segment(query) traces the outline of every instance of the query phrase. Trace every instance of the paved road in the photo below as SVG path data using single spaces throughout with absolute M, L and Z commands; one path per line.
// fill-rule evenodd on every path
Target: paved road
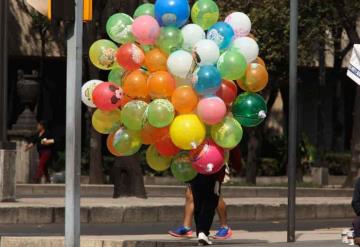
M 145 224 L 82 224 L 81 229 L 83 235 L 134 235 L 157 234 L 164 234 L 170 229 L 177 227 L 176 223 L 172 224 L 166 223 L 162 223 L 150 224 Z M 60 236 L 64 234 L 64 224 L 36 225 L 25 225 L 17 224 L 15 225 L 0 225 L 0 236 Z M 243 230 L 251 232 L 282 231 L 286 231 L 286 222 L 282 221 L 278 222 L 229 222 L 233 230 Z M 317 229 L 336 228 L 340 228 L 349 227 L 351 223 L 348 219 L 339 219 L 335 220 L 301 220 L 297 221 L 297 230 L 305 231 L 309 231 Z M 216 224 L 213 228 L 217 228 Z

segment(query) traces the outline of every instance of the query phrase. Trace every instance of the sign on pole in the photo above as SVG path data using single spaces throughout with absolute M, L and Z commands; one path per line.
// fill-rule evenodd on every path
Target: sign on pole
M 349 77 L 355 82 L 360 85 L 360 44 L 355 44 L 353 50 L 349 65 L 347 73 L 348 78 Z

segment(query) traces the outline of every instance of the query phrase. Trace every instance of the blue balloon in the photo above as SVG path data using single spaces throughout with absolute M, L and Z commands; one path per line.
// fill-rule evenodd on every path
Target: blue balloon
M 228 48 L 231 44 L 235 35 L 234 31 L 230 25 L 224 22 L 219 22 L 215 24 L 208 30 L 207 37 L 207 39 L 212 40 L 219 46 L 220 50 L 224 50 Z
M 190 15 L 190 8 L 189 4 L 187 0 L 157 0 L 155 3 L 155 16 L 157 20 L 161 26 L 175 26 L 179 28 L 187 23 L 188 20 Z
M 221 85 L 221 81 L 222 81 L 220 72 L 218 70 L 215 66 L 211 65 L 205 65 L 200 67 L 194 72 L 193 81 L 193 86 L 196 92 L 199 94 L 204 96 L 209 95 L 213 95 L 217 92 Z

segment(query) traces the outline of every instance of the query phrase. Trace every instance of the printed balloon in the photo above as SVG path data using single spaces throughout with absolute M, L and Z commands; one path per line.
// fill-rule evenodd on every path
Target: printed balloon
M 233 29 L 236 37 L 242 37 L 246 36 L 250 33 L 251 29 L 251 22 L 248 16 L 245 14 L 241 12 L 235 12 L 229 15 L 225 18 L 225 22 L 229 24 Z
M 127 129 L 132 130 L 141 130 L 143 127 L 146 121 L 146 112 L 148 105 L 146 102 L 138 100 L 133 100 L 129 102 L 123 107 L 122 112 L 121 118 L 124 125 Z
M 224 50 L 228 48 L 232 42 L 233 39 L 235 34 L 231 26 L 228 24 L 224 22 L 218 22 L 209 29 L 207 33 L 207 39 L 210 40 L 214 41 L 219 47 L 219 49 L 223 51 Z
M 140 150 L 142 143 L 141 144 L 141 139 L 140 132 L 131 130 L 127 130 L 126 128 L 121 128 L 115 132 L 113 142 L 113 146 L 115 147 L 116 151 L 120 153 L 124 156 L 130 156 L 134 154 Z
M 117 108 L 121 105 L 121 100 L 123 96 L 123 91 L 120 87 L 115 84 L 107 82 L 103 82 L 96 86 L 94 90 L 92 95 L 93 101 L 95 105 L 97 108 L 105 111 L 109 111 L 113 110 Z
M 148 3 L 144 3 L 146 4 L 143 4 L 138 7 L 137 8 L 134 13 L 134 16 L 132 17 L 136 18 L 140 16 L 147 15 L 154 17 L 154 4 Z
M 226 116 L 224 120 L 221 122 L 211 127 L 211 136 L 213 140 L 214 140 L 216 144 L 223 148 L 229 149 L 233 149 L 234 148 L 239 144 L 241 140 L 243 135 L 243 131 L 241 126 L 238 121 L 236 121 L 233 117 L 229 116 Z
M 259 48 L 257 43 L 254 39 L 247 37 L 241 37 L 234 40 L 232 47 L 233 48 L 242 54 L 246 59 L 247 63 L 250 63 L 257 59 L 259 52 Z
M 120 65 L 125 69 L 130 71 L 135 70 L 140 68 L 144 62 L 145 58 L 145 55 L 142 49 L 136 45 L 131 43 L 130 43 L 122 45 L 117 51 L 116 54 L 116 60 L 118 63 Z
M 94 103 L 93 104 L 93 99 L 92 95 L 93 91 L 97 85 L 98 85 L 104 81 L 98 80 L 91 80 L 87 82 L 82 86 L 82 102 L 89 107 L 95 108 L 96 107 Z
M 196 43 L 193 49 L 193 55 L 198 65 L 212 65 L 216 64 L 220 56 L 220 51 L 218 46 L 214 41 L 205 39 L 201 40 Z
M 118 13 L 113 15 L 108 19 L 108 20 L 106 24 L 106 29 L 107 33 L 112 40 L 118 43 L 119 43 L 123 44 L 132 42 L 135 40 L 133 34 L 132 36 L 131 27 L 133 23 L 133 19 L 129 16 L 123 13 Z
M 191 13 L 191 15 L 192 21 L 200 26 L 205 30 L 209 29 L 209 28 L 217 22 L 219 18 L 219 9 L 217 5 L 214 1 L 210 0 L 200 0 L 196 1 L 192 8 Z
M 89 50 L 89 54 L 90 60 L 91 61 L 93 65 L 102 70 L 110 70 L 114 68 L 115 68 L 116 64 L 115 59 L 116 52 L 118 48 L 117 48 L 116 44 L 111 41 L 104 39 L 96 41 L 92 44 Z
M 161 26 L 175 26 L 179 28 L 180 27 L 184 25 L 185 25 L 189 18 L 190 14 L 190 8 L 189 4 L 187 0 L 157 0 L 155 3 L 155 16 L 157 20 Z

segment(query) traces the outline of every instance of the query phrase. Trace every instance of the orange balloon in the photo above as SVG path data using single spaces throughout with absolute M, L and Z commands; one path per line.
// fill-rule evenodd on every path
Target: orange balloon
M 148 145 L 154 144 L 159 141 L 163 139 L 164 137 L 168 135 L 169 131 L 169 127 L 157 128 L 154 127 L 148 123 L 147 122 L 141 131 L 141 135 L 143 144 Z
M 144 71 L 140 70 L 136 70 L 126 75 L 124 83 L 123 88 L 125 95 L 126 95 L 131 98 L 146 98 L 148 94 L 147 83 L 148 76 L 147 75 Z
M 107 147 L 110 153 L 115 156 L 119 157 L 123 155 L 122 154 L 118 152 L 115 148 L 113 144 L 113 141 L 115 133 L 111 133 L 113 134 L 109 134 L 107 138 Z
M 173 94 L 171 100 L 174 107 L 178 113 L 182 114 L 191 113 L 196 107 L 198 103 L 198 97 L 196 93 L 191 86 L 181 86 L 177 88 L 176 89 Z
M 148 83 L 147 81 L 149 95 L 153 98 L 166 98 L 171 97 L 176 86 L 176 82 L 172 75 L 168 72 L 164 71 L 159 71 L 151 74 L 148 79 Z
M 150 72 L 163 71 L 167 71 L 167 63 L 168 55 L 163 52 L 158 48 L 154 48 L 145 55 L 145 65 Z
M 266 65 L 263 59 L 259 57 L 257 57 L 257 59 L 253 62 L 256 63 L 260 64 L 266 68 Z
M 268 82 L 268 73 L 265 67 L 260 64 L 254 63 L 252 63 L 248 65 L 245 75 L 245 79 L 243 78 L 239 80 L 237 80 L 237 82 L 240 88 L 245 91 L 252 92 L 258 92 L 264 89 L 266 86 Z

